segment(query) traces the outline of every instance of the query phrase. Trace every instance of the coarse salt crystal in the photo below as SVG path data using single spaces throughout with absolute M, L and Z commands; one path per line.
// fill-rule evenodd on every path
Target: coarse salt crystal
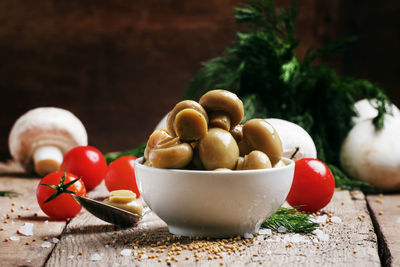
M 279 226 L 277 230 L 278 230 L 279 233 L 286 233 L 287 230 L 286 227 L 282 226 Z
M 259 234 L 264 235 L 271 235 L 272 234 L 272 230 L 267 228 L 268 229 L 261 229 L 259 230 Z
M 45 220 L 44 223 L 47 224 L 48 224 L 48 220 Z
M 69 255 L 68 257 L 69 259 L 73 259 L 74 257 L 74 255 Z
M 271 249 L 270 251 L 269 249 L 266 253 L 269 255 L 273 254 L 272 253 Z
M 27 262 L 30 263 L 32 261 L 29 259 L 27 259 Z
M 328 218 L 329 217 L 325 214 L 321 216 L 317 216 L 316 218 L 310 220 L 317 223 L 326 223 L 326 222 Z
M 329 235 L 324 233 L 319 229 L 317 229 L 312 232 L 315 234 L 316 234 L 318 238 L 322 241 L 328 241 L 329 239 Z
M 33 234 L 33 226 L 35 226 L 31 223 L 26 223 L 18 229 L 19 233 L 26 236 L 32 236 Z
M 264 237 L 260 235 L 258 236 L 257 237 L 257 241 L 264 241 Z
M 106 243 L 105 248 L 109 248 L 109 245 L 107 244 Z
M 141 256 L 142 259 L 147 259 L 148 257 L 148 255 L 146 254 L 142 254 L 142 258 Z
M 341 223 L 342 221 L 340 217 L 336 216 L 332 216 L 331 218 L 331 222 L 334 223 Z
M 99 254 L 97 253 L 93 253 L 90 258 L 91 261 L 100 261 L 102 258 L 104 254 L 103 253 Z
M 302 241 L 302 239 L 299 234 L 296 234 L 291 237 L 291 242 L 296 243 L 300 243 L 298 242 Z
M 43 242 L 41 246 L 43 248 L 50 248 L 51 247 L 51 243 L 47 241 L 45 242 Z
M 253 234 L 249 233 L 244 233 L 244 238 L 249 239 L 254 237 Z
M 53 243 L 57 244 L 60 240 L 58 238 L 54 238 L 52 239 Z
M 15 241 L 19 241 L 20 239 L 20 237 L 16 236 L 12 236 L 11 235 L 10 240 Z
M 131 253 L 131 249 L 124 249 L 119 253 L 123 256 L 129 256 L 133 253 Z

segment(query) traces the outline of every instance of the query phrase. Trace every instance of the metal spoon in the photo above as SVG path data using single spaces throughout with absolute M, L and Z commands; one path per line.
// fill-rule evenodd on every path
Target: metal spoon
M 71 194 L 76 201 L 89 212 L 96 217 L 107 222 L 124 227 L 134 226 L 143 216 L 138 215 L 116 207 L 106 204 L 102 202 L 91 199 L 73 194 Z

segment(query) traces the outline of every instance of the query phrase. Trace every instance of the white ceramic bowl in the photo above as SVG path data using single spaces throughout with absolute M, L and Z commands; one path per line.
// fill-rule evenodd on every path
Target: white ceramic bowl
M 169 231 L 173 234 L 183 236 L 226 237 L 251 233 L 257 233 L 261 224 L 279 208 L 285 200 L 292 184 L 294 169 L 294 160 L 284 159 L 286 166 L 271 169 L 232 171 L 202 171 L 154 168 L 143 165 L 143 157 L 135 161 L 135 172 L 139 189 L 147 205 L 163 220 L 168 224 Z

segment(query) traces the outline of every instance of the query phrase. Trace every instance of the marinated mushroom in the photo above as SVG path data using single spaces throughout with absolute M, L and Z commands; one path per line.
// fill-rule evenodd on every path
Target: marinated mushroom
M 193 155 L 193 150 L 190 144 L 181 142 L 179 137 L 170 137 L 163 139 L 159 139 L 159 143 L 153 144 L 153 140 L 149 140 L 148 144 L 152 143 L 154 146 L 151 148 L 146 147 L 147 152 L 146 165 L 158 168 L 182 168 L 186 166 L 191 162 Z M 152 136 L 155 134 L 153 132 Z
M 15 123 L 10 131 L 9 140 L 9 148 L 11 156 L 23 165 L 27 171 L 31 171 L 32 167 L 38 175 L 43 176 L 54 171 L 58 170 L 63 159 L 63 155 L 75 146 L 84 146 L 88 143 L 86 130 L 81 121 L 72 113 L 64 109 L 52 107 L 41 107 L 29 111 L 21 116 Z
M 198 146 L 199 148 L 199 155 L 202 163 L 207 170 L 214 170 L 220 168 L 234 169 L 236 165 L 237 160 L 239 156 L 239 149 L 235 140 L 229 132 L 220 128 L 210 128 L 205 137 L 201 139 Z
M 234 127 L 234 128 L 230 130 L 230 132 L 238 144 L 243 138 L 243 125 L 241 124 L 239 124 Z
M 263 169 L 272 168 L 272 165 L 270 160 L 268 156 L 264 153 L 260 151 L 256 150 L 254 150 L 244 157 L 243 159 L 241 156 L 239 161 L 238 159 L 238 163 L 236 169 L 239 170 Z
M 199 104 L 206 110 L 209 117 L 209 128 L 217 127 L 225 130 L 230 131 L 234 127 L 239 124 L 242 120 L 244 115 L 244 109 L 242 101 L 238 98 L 236 94 L 225 90 L 212 90 L 203 95 L 199 100 Z
M 179 137 L 183 141 L 187 142 L 196 141 L 200 139 L 206 135 L 208 128 L 208 117 L 206 112 L 202 106 L 198 103 L 194 101 L 190 100 L 185 100 L 178 103 L 174 108 L 168 115 L 167 120 L 167 129 L 170 133 Z
M 158 129 L 160 130 L 155 130 L 150 136 L 146 145 L 145 151 L 144 152 L 144 156 L 145 160 L 148 160 L 150 150 L 157 147 L 158 145 L 159 144 L 166 140 L 168 140 L 172 139 L 172 137 L 170 133 L 169 133 L 167 129 Z
M 243 146 L 247 149 L 254 150 L 258 150 L 265 153 L 269 158 L 273 167 L 281 159 L 282 155 L 282 143 L 279 136 L 276 131 L 271 124 L 266 121 L 262 119 L 252 119 L 243 124 Z

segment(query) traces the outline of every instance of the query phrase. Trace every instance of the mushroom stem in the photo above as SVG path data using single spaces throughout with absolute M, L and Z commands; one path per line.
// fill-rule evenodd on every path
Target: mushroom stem
M 230 131 L 231 125 L 231 121 L 229 116 L 225 113 L 216 111 L 217 112 L 212 112 L 209 116 L 209 122 L 210 128 L 214 128 L 215 127 L 220 128 L 227 131 Z
M 44 176 L 49 173 L 59 170 L 61 164 L 63 160 L 63 154 L 61 150 L 57 147 L 55 146 L 41 146 L 34 151 L 33 156 L 34 168 L 36 173 L 41 176 Z

